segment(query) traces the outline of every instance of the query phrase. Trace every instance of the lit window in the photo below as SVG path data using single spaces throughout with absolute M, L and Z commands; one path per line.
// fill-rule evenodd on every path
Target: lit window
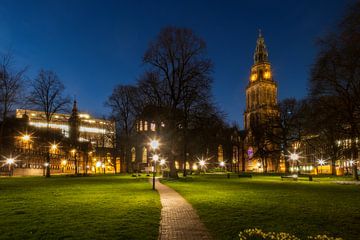
M 142 161 L 143 163 L 147 163 L 147 151 L 146 147 L 143 148 Z
M 139 131 L 143 131 L 143 123 L 144 122 L 140 121 L 140 127 Z
M 131 150 L 131 161 L 134 162 L 136 161 L 136 150 L 134 146 Z
M 271 74 L 270 71 L 266 71 L 264 74 L 264 78 L 266 79 L 270 79 L 271 78 Z
M 218 160 L 219 162 L 223 162 L 223 149 L 222 145 L 219 145 L 218 148 Z
M 144 123 L 144 131 L 148 131 L 148 122 L 146 120 Z
M 251 76 L 251 81 L 255 81 L 257 78 L 257 74 L 255 73 L 254 72 Z
M 151 131 L 155 131 L 156 130 L 156 126 L 155 123 L 151 123 L 150 127 Z

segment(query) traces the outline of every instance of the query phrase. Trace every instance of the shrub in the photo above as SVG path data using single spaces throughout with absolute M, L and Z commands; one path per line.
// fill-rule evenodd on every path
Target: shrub
M 252 229 L 247 229 L 241 232 L 240 232 L 239 236 L 240 240 L 301 240 L 301 239 L 289 233 L 283 232 L 265 232 L 260 229 L 256 228 Z M 325 235 L 319 235 L 315 236 L 308 236 L 307 240 L 308 239 L 315 240 L 342 240 L 342 238 L 339 238 L 329 237 Z

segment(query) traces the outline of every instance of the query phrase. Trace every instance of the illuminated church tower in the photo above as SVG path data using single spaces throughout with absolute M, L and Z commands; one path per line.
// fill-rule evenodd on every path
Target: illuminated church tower
M 273 78 L 271 67 L 271 65 L 268 59 L 268 54 L 264 40 L 260 30 L 258 35 L 257 43 L 254 55 L 254 63 L 251 69 L 250 79 L 248 85 L 246 89 L 246 110 L 244 114 L 244 125 L 246 130 L 251 130 L 251 124 L 257 123 L 261 123 L 264 119 L 264 118 L 272 115 L 277 116 L 278 115 L 277 102 L 277 85 Z

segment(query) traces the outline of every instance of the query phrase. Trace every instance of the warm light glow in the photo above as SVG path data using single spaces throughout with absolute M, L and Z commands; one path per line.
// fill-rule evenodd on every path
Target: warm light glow
M 80 119 L 81 118 L 84 118 L 89 119 L 90 117 L 90 115 L 88 114 L 79 114 Z
M 30 139 L 30 135 L 26 134 L 22 136 L 22 140 L 25 142 L 29 141 Z
M 326 164 L 326 161 L 322 159 L 319 159 L 317 160 L 318 164 L 322 166 Z
M 225 165 L 225 163 L 223 161 L 218 164 L 222 167 L 226 166 Z
M 52 144 L 51 146 L 51 150 L 54 151 L 58 150 L 57 149 L 57 144 Z
M 205 160 L 200 160 L 199 163 L 201 167 L 205 166 L 206 164 Z
M 156 161 L 155 162 L 159 160 L 159 155 L 155 154 L 154 154 L 152 158 L 154 160 L 152 161 Z
M 102 163 L 99 161 L 97 162 L 96 163 L 96 167 L 101 167 Z
M 161 159 L 160 162 L 161 167 L 162 166 L 166 164 L 166 163 L 165 159 Z
M 10 165 L 15 163 L 15 159 L 13 158 L 7 158 L 6 160 L 6 164 L 9 164 Z
M 192 168 L 193 170 L 197 170 L 198 168 L 199 167 L 195 164 L 193 164 Z
M 298 153 L 290 153 L 290 154 L 289 158 L 293 161 L 298 161 L 300 157 Z
M 46 162 L 45 164 L 44 162 L 44 166 L 47 167 L 50 165 L 50 164 Z
M 255 81 L 257 78 L 257 74 L 255 73 L 251 75 L 251 81 Z
M 64 165 L 68 164 L 67 163 L 67 160 L 62 160 L 61 164 Z
M 76 152 L 76 149 L 72 149 L 71 152 L 73 154 L 77 153 Z
M 270 79 L 271 75 L 270 71 L 266 71 L 264 74 L 264 78 L 266 79 Z
M 156 150 L 159 146 L 159 141 L 155 139 L 153 140 L 151 140 L 150 143 L 150 147 L 154 150 Z

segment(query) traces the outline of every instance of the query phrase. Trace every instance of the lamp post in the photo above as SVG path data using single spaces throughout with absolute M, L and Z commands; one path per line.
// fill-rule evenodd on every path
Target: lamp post
M 199 163 L 201 171 L 204 170 L 204 174 L 205 172 L 206 166 L 206 162 L 203 158 L 199 160 Z
M 150 146 L 154 153 L 153 157 L 152 157 L 154 162 L 153 177 L 153 184 L 152 189 L 155 190 L 155 183 L 156 167 L 156 161 L 160 160 L 159 159 L 159 157 L 156 153 L 157 148 L 158 150 L 159 145 L 159 141 L 155 139 L 154 139 L 150 141 Z
M 25 150 L 27 150 L 26 161 L 26 167 L 30 166 L 29 165 L 29 156 L 28 156 L 30 148 L 31 135 L 30 135 L 26 133 L 27 134 L 25 134 L 20 137 L 23 142 L 25 145 Z
M 300 157 L 299 152 L 298 154 L 295 150 L 295 152 L 291 153 L 290 152 L 289 159 L 292 163 L 292 167 L 294 171 L 295 167 L 294 169 L 295 163 L 301 162 L 299 161 Z M 298 164 L 297 165 L 297 168 L 298 174 L 300 170 Z
M 64 159 L 64 161 L 63 159 L 61 163 L 62 167 L 62 173 L 64 173 L 64 170 L 66 166 L 67 162 L 68 161 Z
M 8 164 L 9 173 L 9 177 L 10 176 L 14 175 L 12 173 L 12 165 L 15 164 L 15 159 L 10 157 L 11 158 L 7 158 L 6 160 L 6 164 Z
M 320 174 L 322 174 L 322 169 L 323 165 L 327 164 L 326 163 L 326 161 L 321 158 L 322 159 L 318 159 L 317 161 L 320 166 Z
M 224 169 L 225 173 L 226 171 L 225 162 L 223 161 L 222 160 L 219 164 L 220 167 Z

